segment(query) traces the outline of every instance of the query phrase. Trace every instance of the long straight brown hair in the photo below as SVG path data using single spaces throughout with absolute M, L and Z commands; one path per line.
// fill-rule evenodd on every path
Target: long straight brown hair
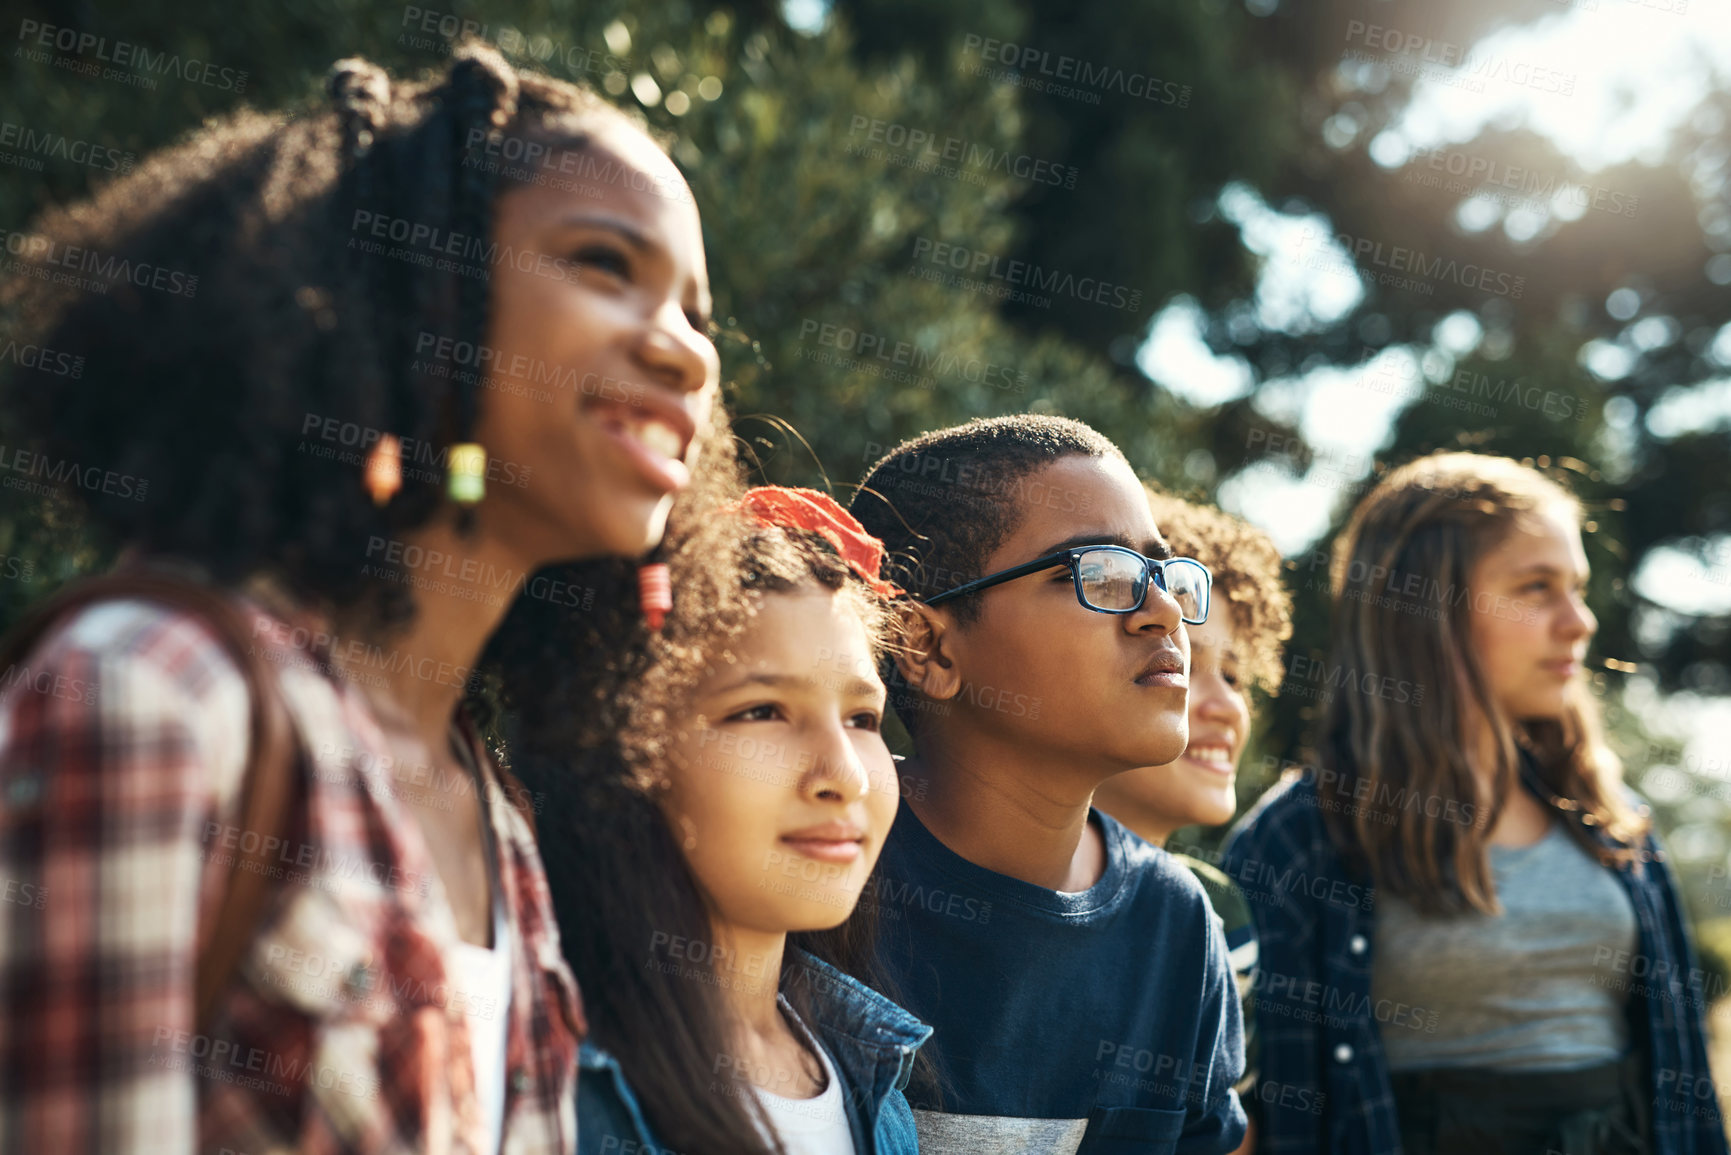
M 1325 713 L 1319 781 L 1327 823 L 1338 845 L 1382 886 L 1424 913 L 1500 912 L 1486 857 L 1489 834 L 1519 778 L 1523 752 L 1535 759 L 1544 788 L 1540 801 L 1562 814 L 1571 833 L 1606 865 L 1629 859 L 1648 825 L 1620 796 L 1621 766 L 1604 741 L 1598 703 L 1579 676 L 1569 689 L 1566 710 L 1557 720 L 1524 721 L 1511 718 L 1494 699 L 1471 640 L 1472 615 L 1480 598 L 1468 583 L 1477 561 L 1542 511 L 1562 503 L 1580 522 L 1580 502 L 1557 482 L 1509 458 L 1463 452 L 1431 454 L 1393 470 L 1361 501 L 1336 542 L 1331 569 L 1333 644 L 1328 674 L 1336 686 Z M 1495 736 L 1496 764 L 1488 792 L 1473 767 L 1484 725 Z M 1588 829 L 1595 826 L 1611 837 L 1608 849 Z

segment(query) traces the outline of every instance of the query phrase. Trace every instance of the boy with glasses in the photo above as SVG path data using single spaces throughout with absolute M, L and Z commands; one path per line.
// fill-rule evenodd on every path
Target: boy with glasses
M 1210 582 L 1200 563 L 1171 557 L 1133 471 L 1113 443 L 1078 421 L 1029 415 L 976 421 L 905 442 L 873 467 L 852 507 L 868 531 L 886 542 L 892 561 L 885 574 L 913 596 L 907 641 L 888 672 L 897 711 L 914 738 L 914 754 L 902 766 L 904 804 L 884 850 L 870 897 L 880 920 L 883 962 L 900 1001 L 937 1030 L 927 1049 L 935 1069 L 909 1087 L 924 1152 L 1229 1152 L 1244 1135 L 1244 1114 L 1232 1088 L 1243 1066 L 1240 1012 L 1219 920 L 1190 872 L 1090 805 L 1096 787 L 1117 773 L 1174 760 L 1186 747 L 1189 644 L 1183 624 L 1207 619 Z

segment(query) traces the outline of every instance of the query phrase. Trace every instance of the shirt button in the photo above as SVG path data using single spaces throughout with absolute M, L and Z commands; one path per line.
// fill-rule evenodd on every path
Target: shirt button
M 374 978 L 370 968 L 365 962 L 357 962 L 351 968 L 346 977 L 346 984 L 351 991 L 361 995 L 371 990 L 374 983 Z
M 532 1081 L 527 1071 L 522 1068 L 518 1068 L 511 1073 L 511 1090 L 518 1094 L 528 1093 L 532 1086 Z
M 1344 1064 L 1352 1060 L 1354 1053 L 1353 1049 L 1349 1044 L 1342 1043 L 1335 1048 L 1334 1053 L 1334 1057 L 1337 1062 Z
M 1368 947 L 1368 943 L 1365 937 L 1361 934 L 1354 934 L 1349 941 L 1349 950 L 1354 955 L 1360 955 L 1364 954 Z

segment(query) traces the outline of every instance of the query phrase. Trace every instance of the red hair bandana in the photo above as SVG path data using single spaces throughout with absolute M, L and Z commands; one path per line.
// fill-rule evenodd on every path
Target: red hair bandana
M 825 539 L 854 573 L 879 595 L 888 599 L 900 596 L 900 588 L 880 577 L 884 551 L 883 543 L 864 529 L 857 519 L 826 494 L 810 489 L 763 485 L 749 490 L 743 498 L 729 506 L 729 510 L 749 514 L 761 525 L 814 532 Z

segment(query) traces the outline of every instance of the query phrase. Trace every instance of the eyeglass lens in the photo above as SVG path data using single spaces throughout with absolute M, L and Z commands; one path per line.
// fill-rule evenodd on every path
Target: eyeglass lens
M 1081 554 L 1076 562 L 1084 598 L 1094 608 L 1111 611 L 1128 611 L 1140 605 L 1146 593 L 1147 568 L 1139 556 L 1114 550 L 1097 550 Z M 1202 620 L 1206 607 L 1206 581 L 1199 568 L 1186 564 L 1169 564 L 1164 567 L 1164 584 L 1187 620 Z

